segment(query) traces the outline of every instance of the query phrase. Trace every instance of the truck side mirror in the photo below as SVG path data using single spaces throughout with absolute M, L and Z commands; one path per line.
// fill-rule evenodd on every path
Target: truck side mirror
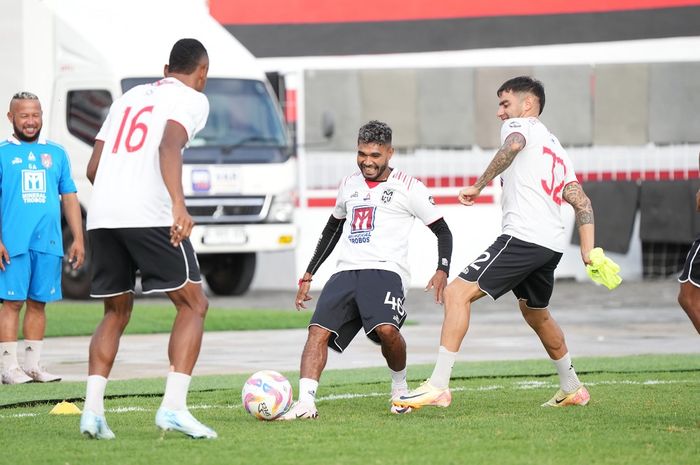
M 327 110 L 322 113 L 321 118 L 321 122 L 322 134 L 324 138 L 329 139 L 333 137 L 335 130 L 335 123 L 333 114 Z

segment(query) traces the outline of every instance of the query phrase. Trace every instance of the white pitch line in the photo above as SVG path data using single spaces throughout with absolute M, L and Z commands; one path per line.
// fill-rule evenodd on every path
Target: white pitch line
M 643 385 L 686 384 L 696 384 L 698 380 L 656 380 L 652 379 L 643 381 L 617 380 L 590 382 L 583 383 L 587 386 L 608 385 Z M 362 394 L 358 393 L 335 394 L 319 397 L 316 401 L 329 401 L 376 397 L 389 397 L 388 393 L 371 392 Z M 515 388 L 524 390 L 544 388 L 554 388 L 559 387 L 557 383 L 546 382 L 537 380 L 514 381 Z M 512 386 L 498 385 L 488 385 L 472 388 L 461 386 L 449 388 L 453 392 L 472 392 L 489 391 L 503 389 Z M 189 410 L 230 409 L 235 409 L 242 408 L 242 404 L 237 404 L 218 405 L 212 404 L 198 404 L 189 406 Z M 154 412 L 157 410 L 141 407 L 129 406 L 106 409 L 107 413 Z M 0 415 L 0 419 L 32 417 L 44 415 L 40 413 L 18 413 L 7 415 Z

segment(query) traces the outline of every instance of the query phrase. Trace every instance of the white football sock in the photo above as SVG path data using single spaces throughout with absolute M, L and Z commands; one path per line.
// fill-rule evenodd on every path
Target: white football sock
M 0 357 L 2 360 L 3 369 L 8 370 L 14 366 L 18 366 L 17 355 L 17 341 L 12 341 L 10 342 L 4 342 L 0 343 Z
M 25 355 L 24 359 L 23 366 L 25 370 L 38 369 L 43 345 L 43 341 L 33 340 L 28 340 L 24 339 L 25 351 Z
M 316 394 L 318 388 L 319 382 L 315 380 L 308 378 L 300 378 L 299 383 L 299 391 L 298 400 L 303 403 L 310 404 L 315 404 Z
M 103 416 L 105 411 L 104 406 L 104 395 L 108 379 L 99 375 L 90 375 L 87 380 L 86 397 L 85 399 L 84 410 L 89 410 L 98 415 Z
M 407 380 L 406 382 L 407 374 L 407 367 L 399 371 L 395 371 L 389 368 L 391 374 L 392 382 L 392 391 L 403 389 L 408 389 Z
M 161 406 L 162 407 L 169 410 L 187 410 L 187 403 L 186 405 L 188 391 L 191 379 L 191 376 L 182 373 L 174 372 L 169 372 L 167 377 L 165 391 Z
M 457 353 L 448 351 L 444 346 L 440 346 L 438 355 L 435 367 L 429 381 L 432 386 L 439 389 L 445 389 L 449 386 L 449 382 L 454 364 L 456 359 Z
M 574 367 L 573 367 L 569 353 L 567 352 L 560 360 L 552 360 L 558 372 L 559 378 L 560 389 L 566 393 L 571 393 L 577 390 L 582 385 L 576 374 Z

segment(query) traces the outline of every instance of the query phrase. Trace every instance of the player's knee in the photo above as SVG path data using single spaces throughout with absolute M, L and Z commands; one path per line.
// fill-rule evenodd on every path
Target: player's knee
M 451 283 L 445 288 L 443 297 L 445 302 L 446 308 L 452 308 L 456 304 L 463 305 L 466 301 L 466 296 L 464 292 L 459 288 Z
M 330 340 L 331 332 L 319 326 L 311 325 L 308 329 L 307 341 L 311 343 L 320 344 L 326 344 Z
M 24 303 L 23 301 L 13 301 L 5 300 L 2 304 L 2 309 L 10 311 L 19 313 Z
M 526 301 L 520 299 L 519 306 L 522 314 L 527 323 L 533 328 L 536 329 L 547 323 L 551 317 L 549 311 L 546 309 L 535 309 L 528 307 Z
M 400 334 L 399 329 L 392 325 L 388 324 L 384 324 L 377 326 L 374 330 L 381 342 L 390 342 L 400 338 Z

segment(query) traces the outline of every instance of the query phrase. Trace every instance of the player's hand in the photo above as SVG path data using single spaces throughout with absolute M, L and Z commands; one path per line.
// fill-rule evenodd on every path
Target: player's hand
M 302 309 L 306 309 L 305 301 L 306 302 L 313 299 L 309 294 L 310 288 L 311 278 L 304 278 L 299 281 L 299 285 L 295 300 L 295 306 L 298 312 Z M 309 279 L 308 281 L 304 281 L 304 279 Z
M 471 206 L 475 203 L 475 199 L 479 196 L 481 191 L 476 187 L 472 185 L 464 188 L 460 190 L 458 197 L 460 203 L 466 206 Z
M 69 250 L 68 258 L 69 262 L 74 270 L 79 268 L 83 265 L 85 256 L 85 251 L 84 246 L 82 242 L 74 241 L 71 246 Z
M 437 270 L 429 282 L 424 291 L 427 292 L 431 289 L 435 289 L 435 302 L 439 304 L 443 304 L 444 300 L 444 290 L 447 285 L 447 274 L 441 270 Z
M 9 264 L 10 260 L 9 253 L 6 248 L 2 242 L 0 242 L 0 270 L 5 271 L 5 263 Z
M 184 202 L 182 203 L 174 204 L 172 210 L 174 222 L 170 229 L 170 238 L 171 244 L 175 247 L 179 246 L 182 241 L 190 236 L 194 223 L 192 218 L 187 211 Z

